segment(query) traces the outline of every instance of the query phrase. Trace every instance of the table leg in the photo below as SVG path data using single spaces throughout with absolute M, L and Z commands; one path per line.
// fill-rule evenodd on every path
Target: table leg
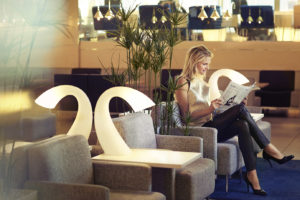
M 152 170 L 152 191 L 159 192 L 163 193 L 166 197 L 166 200 L 175 200 L 175 169 L 165 168 L 159 168 L 153 167 Z

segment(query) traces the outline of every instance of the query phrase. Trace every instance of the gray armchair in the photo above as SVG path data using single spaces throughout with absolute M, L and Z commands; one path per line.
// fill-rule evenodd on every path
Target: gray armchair
M 214 191 L 215 181 L 215 167 L 214 162 L 210 159 L 200 158 L 187 166 L 179 170 L 163 168 L 152 168 L 152 175 L 153 191 L 158 191 L 164 193 L 168 199 L 185 200 L 198 200 L 203 199 L 210 195 Z M 115 126 L 124 140 L 130 148 L 153 148 L 166 149 L 178 151 L 194 152 L 198 152 L 202 153 L 203 147 L 202 138 L 198 137 L 189 137 L 165 135 L 158 135 L 154 133 L 153 121 L 149 114 L 141 113 L 133 113 L 125 116 L 113 119 Z
M 128 163 L 114 163 L 99 161 L 92 161 L 90 154 L 88 143 L 84 137 L 80 135 L 62 136 L 48 139 L 30 146 L 27 150 L 27 160 L 28 171 L 27 180 L 24 185 L 24 188 L 38 190 L 38 198 L 42 200 L 59 199 L 91 199 L 120 200 L 164 200 L 165 196 L 156 192 L 151 192 L 151 169 L 148 165 Z
M 231 175 L 239 170 L 241 175 L 241 170 L 244 165 L 243 157 L 239 149 L 237 136 L 223 143 L 217 143 L 217 131 L 215 128 L 211 128 L 198 126 L 189 126 L 189 136 L 197 136 L 203 138 L 203 154 L 204 158 L 209 158 L 215 161 L 216 173 L 218 175 L 222 175 L 226 176 L 226 192 L 228 191 L 229 183 L 229 179 Z M 185 128 L 181 120 L 181 118 L 178 104 L 174 100 L 173 105 L 173 112 L 172 119 L 173 127 L 177 128 L 171 128 L 170 133 L 172 135 L 184 135 L 184 130 Z M 257 122 L 257 123 L 267 137 L 270 138 L 271 136 L 271 130 L 270 123 L 261 120 Z M 155 111 L 159 116 L 163 116 L 163 112 L 166 112 L 166 103 L 162 101 L 157 107 Z M 250 107 L 250 112 L 261 112 L 260 108 L 254 107 Z M 257 153 L 261 151 L 261 150 L 253 139 L 254 146 Z M 157 122 L 159 127 L 161 126 L 161 119 Z

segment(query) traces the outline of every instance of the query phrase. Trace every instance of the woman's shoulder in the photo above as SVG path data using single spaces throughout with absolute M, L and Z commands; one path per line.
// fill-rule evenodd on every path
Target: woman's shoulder
M 187 89 L 188 89 L 190 84 L 190 82 L 186 77 L 181 76 L 177 77 L 178 81 L 177 79 L 177 85 L 182 86 L 183 90 L 184 88 Z
M 177 78 L 179 83 L 184 83 L 188 82 L 188 79 L 186 77 L 182 76 L 178 76 Z

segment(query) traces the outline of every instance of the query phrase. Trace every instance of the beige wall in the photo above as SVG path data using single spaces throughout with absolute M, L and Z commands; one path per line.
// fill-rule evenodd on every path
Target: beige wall
M 300 43 L 294 42 L 272 42 L 260 41 L 238 42 L 211 42 L 189 41 L 185 41 L 176 46 L 174 50 L 173 64 L 172 68 L 182 68 L 185 56 L 188 49 L 193 46 L 203 44 L 214 52 L 215 56 L 211 65 L 211 69 L 230 68 L 240 70 L 293 70 L 300 71 L 300 63 L 298 59 L 300 52 Z M 126 56 L 125 50 L 118 46 L 115 42 L 107 40 L 106 41 L 92 42 L 80 41 L 80 67 L 101 67 L 98 57 L 105 66 L 110 66 L 111 60 L 117 65 L 120 55 L 120 62 L 121 66 L 126 67 L 124 63 Z
M 295 88 L 300 90 L 300 43 L 294 42 L 274 42 L 260 41 L 238 42 L 209 42 L 189 41 L 185 41 L 176 46 L 174 50 L 174 54 L 172 68 L 182 68 L 186 52 L 191 47 L 195 45 L 203 44 L 213 51 L 215 56 L 211 65 L 212 70 L 224 68 L 231 68 L 242 72 L 258 81 L 259 73 L 260 70 L 296 70 L 296 79 Z M 94 42 L 80 41 L 80 67 L 98 68 L 102 66 L 99 61 L 100 59 L 104 66 L 109 68 L 112 61 L 116 67 L 119 62 L 121 68 L 126 68 L 126 53 L 124 49 L 120 47 L 114 42 L 110 40 L 102 40 L 104 41 Z

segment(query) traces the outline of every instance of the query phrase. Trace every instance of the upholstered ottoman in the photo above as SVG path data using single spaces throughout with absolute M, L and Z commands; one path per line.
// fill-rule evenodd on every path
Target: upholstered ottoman
M 175 186 L 175 194 L 176 200 L 201 200 L 213 193 L 215 186 L 215 178 L 211 178 L 215 176 L 215 165 L 213 160 L 204 158 L 201 158 L 196 161 L 190 164 L 184 168 L 176 171 Z

